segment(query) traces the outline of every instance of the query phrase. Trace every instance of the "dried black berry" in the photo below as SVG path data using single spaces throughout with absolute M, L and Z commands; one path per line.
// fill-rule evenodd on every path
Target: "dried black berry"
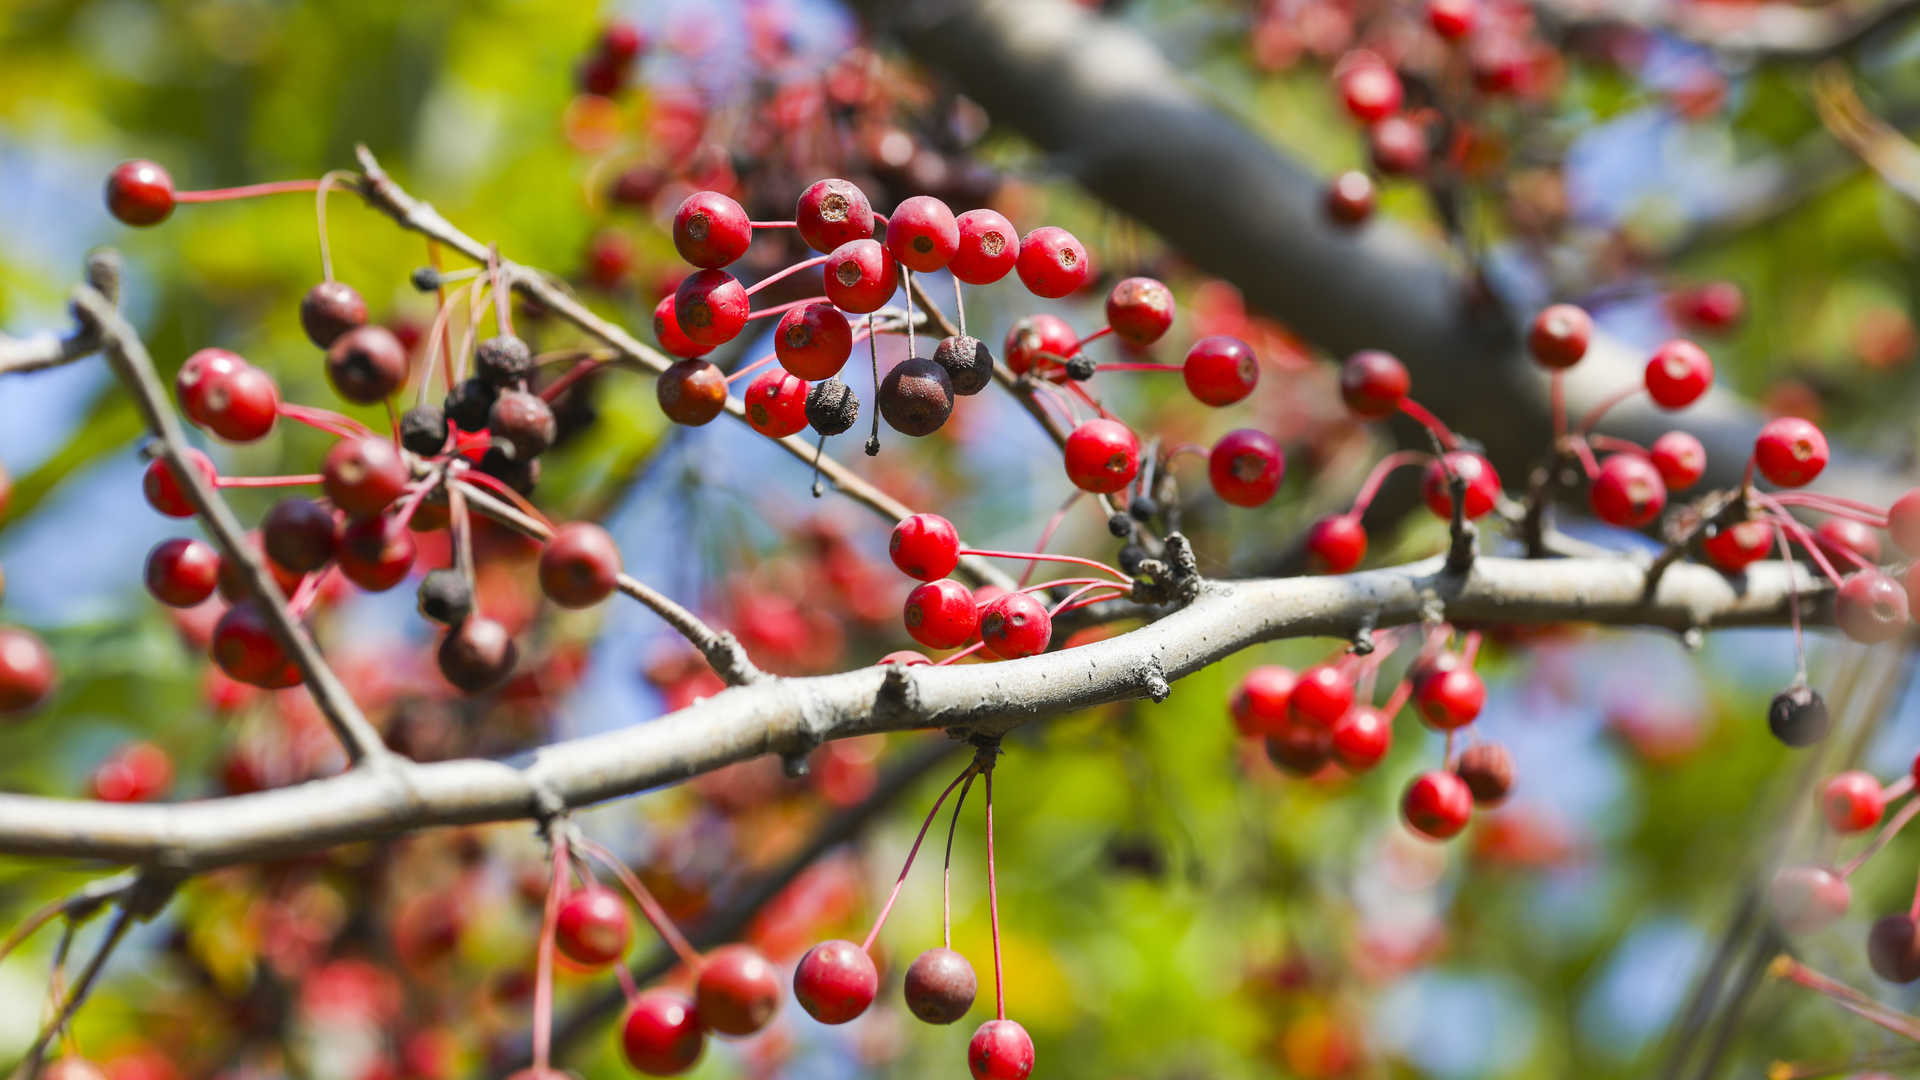
M 540 477 L 540 463 L 537 458 L 517 459 L 510 457 L 499 447 L 490 447 L 483 456 L 478 466 L 481 471 L 499 480 L 521 494 L 531 494 Z
M 1802 684 L 1789 687 L 1773 698 L 1768 708 L 1768 724 L 1773 735 L 1786 745 L 1794 747 L 1805 747 L 1821 741 L 1830 730 L 1831 722 L 1827 707 L 1822 697 L 1808 686 Z
M 1114 537 L 1124 539 L 1132 536 L 1134 529 L 1134 522 L 1125 513 L 1115 513 L 1109 517 L 1107 524 L 1108 530 Z
M 439 406 L 427 404 L 410 409 L 402 415 L 400 422 L 400 436 L 403 447 L 416 455 L 431 456 L 439 454 L 445 445 L 450 431 L 450 426 L 445 411 Z
M 1137 544 L 1130 543 L 1122 547 L 1118 554 L 1117 563 L 1122 572 L 1130 576 L 1136 576 L 1139 572 L 1142 565 L 1149 557 L 1145 548 Z
M 450 626 L 460 623 L 471 613 L 473 605 L 472 589 L 464 576 L 455 569 L 443 568 L 427 572 L 417 590 L 418 608 L 423 617 Z
M 813 430 L 824 436 L 838 435 L 852 428 L 859 417 L 859 400 L 847 385 L 836 377 L 815 383 L 809 391 L 805 408 L 806 417 Z
M 469 378 L 453 388 L 443 401 L 443 411 L 448 420 L 463 431 L 478 432 L 487 429 L 491 409 L 498 392 L 491 384 L 477 378 Z
M 1091 379 L 1097 370 L 1094 361 L 1083 353 L 1073 357 L 1066 362 L 1066 371 L 1069 377 L 1077 381 L 1086 381 Z
M 443 279 L 441 272 L 431 266 L 421 266 L 413 270 L 410 276 L 410 283 L 418 292 L 433 292 L 441 286 Z
M 1128 512 L 1134 520 L 1146 523 L 1159 514 L 1159 508 L 1156 501 L 1150 497 L 1142 495 L 1132 499 L 1128 507 Z
M 933 360 L 946 371 L 951 381 L 954 393 L 965 396 L 977 394 L 991 382 L 993 367 L 993 357 L 983 342 L 968 335 L 957 335 L 941 340 L 933 355 Z
M 514 335 L 501 335 L 481 341 L 475 352 L 475 371 L 478 376 L 495 387 L 506 388 L 520 385 L 531 375 L 534 365 L 531 351 L 525 341 Z

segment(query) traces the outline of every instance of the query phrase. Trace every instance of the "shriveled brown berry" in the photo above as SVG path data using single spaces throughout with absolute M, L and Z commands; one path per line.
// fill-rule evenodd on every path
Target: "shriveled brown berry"
M 950 948 L 934 948 L 921 953 L 909 967 L 904 980 L 904 996 L 909 1009 L 915 1017 L 928 1024 L 952 1024 L 967 1014 L 977 994 L 977 976 L 965 957 Z
M 266 554 L 275 563 L 296 574 L 314 571 L 326 565 L 334 557 L 339 541 L 339 529 L 333 512 L 310 499 L 294 497 L 282 500 L 274 506 L 263 520 L 261 528 L 262 543 Z
M 503 389 L 521 385 L 532 373 L 534 365 L 531 350 L 525 341 L 515 335 L 499 335 L 480 342 L 475 351 L 475 374 L 490 384 Z
M 951 382 L 954 393 L 965 396 L 977 394 L 991 382 L 993 367 L 993 356 L 983 342 L 971 336 L 962 334 L 942 339 L 933 355 L 933 360 L 945 370 Z
M 318 347 L 326 350 L 341 336 L 366 324 L 368 311 L 365 301 L 356 290 L 338 281 L 324 281 L 313 286 L 303 297 L 300 307 L 300 322 L 309 339 Z
M 664 414 L 673 422 L 689 426 L 699 426 L 708 423 L 723 411 L 727 396 L 726 378 L 715 364 L 701 359 L 681 359 L 659 375 L 656 385 L 657 398 Z
M 450 423 L 443 407 L 426 404 L 411 408 L 401 415 L 400 434 L 402 446 L 409 451 L 423 457 L 436 456 L 444 448 L 450 432 Z
M 1502 745 L 1495 743 L 1480 743 L 1463 750 L 1453 770 L 1466 784 L 1476 804 L 1483 807 L 1494 807 L 1504 801 L 1512 787 L 1514 766 L 1510 752 Z
M 590 522 L 572 522 L 558 527 L 542 552 L 539 562 L 539 578 L 543 592 L 556 603 L 569 608 L 589 607 L 607 598 L 617 586 L 622 564 L 620 553 L 607 529 Z
M 926 436 L 940 429 L 952 414 L 954 403 L 954 387 L 944 367 L 927 358 L 913 357 L 893 367 L 882 381 L 877 402 L 882 418 L 894 429 L 908 436 Z
M 437 650 L 437 664 L 448 682 L 466 693 L 481 693 L 501 685 L 511 674 L 517 660 L 517 649 L 511 635 L 500 622 L 480 616 L 470 616 L 448 632 Z
M 471 614 L 473 603 L 472 587 L 463 574 L 452 568 L 430 570 L 423 578 L 417 590 L 417 607 L 422 616 L 436 622 L 451 626 L 459 623 Z
M 405 348 L 392 332 L 381 326 L 363 326 L 340 335 L 327 350 L 326 364 L 328 377 L 337 392 L 348 401 L 360 404 L 373 404 L 384 400 L 404 383 L 407 375 L 408 362 Z
M 464 380 L 453 388 L 444 399 L 442 408 L 447 420 L 462 431 L 477 432 L 487 430 L 492 406 L 498 394 L 498 389 L 478 377 Z
M 551 407 L 540 396 L 521 390 L 506 390 L 499 394 L 490 410 L 488 427 L 495 439 L 510 447 L 516 460 L 531 460 L 551 447 L 557 435 L 557 424 Z
M 831 436 L 840 434 L 850 429 L 858 420 L 860 404 L 858 398 L 846 384 L 836 377 L 815 383 L 809 391 L 805 411 L 810 427 L 820 435 Z

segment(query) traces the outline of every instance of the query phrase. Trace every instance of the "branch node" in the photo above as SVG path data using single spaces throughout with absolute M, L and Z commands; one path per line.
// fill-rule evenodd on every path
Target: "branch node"
M 1151 700 L 1157 704 L 1165 702 L 1171 693 L 1171 687 L 1167 679 L 1163 668 L 1157 659 L 1150 659 L 1142 667 L 1142 683 L 1144 691 Z
M 1369 656 L 1376 650 L 1374 632 L 1377 621 L 1377 613 L 1370 611 L 1362 616 L 1352 639 L 1351 654 L 1357 656 Z

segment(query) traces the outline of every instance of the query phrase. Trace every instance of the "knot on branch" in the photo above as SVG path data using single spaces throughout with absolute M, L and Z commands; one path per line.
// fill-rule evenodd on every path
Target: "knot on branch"
M 1142 687 L 1147 696 L 1156 704 L 1164 702 L 1171 695 L 1171 687 L 1165 675 L 1165 671 L 1157 659 L 1150 659 L 1143 664 L 1141 669 Z
M 912 668 L 903 664 L 889 664 L 884 666 L 881 686 L 876 698 L 876 714 L 891 713 L 897 715 L 917 715 L 921 708 L 918 687 Z
M 1374 633 L 1378 613 L 1370 611 L 1363 616 L 1353 636 L 1351 653 L 1356 656 L 1366 656 L 1372 654 L 1376 648 Z
M 744 647 L 731 631 L 717 631 L 702 647 L 702 653 L 709 664 L 720 677 L 730 685 L 746 685 L 766 680 L 769 676 L 752 663 Z
M 1180 533 L 1172 532 L 1164 539 L 1164 552 L 1158 558 L 1145 558 L 1138 561 L 1133 590 L 1129 597 L 1139 603 L 1155 606 L 1174 603 L 1189 604 L 1199 597 L 1204 584 L 1191 543 Z

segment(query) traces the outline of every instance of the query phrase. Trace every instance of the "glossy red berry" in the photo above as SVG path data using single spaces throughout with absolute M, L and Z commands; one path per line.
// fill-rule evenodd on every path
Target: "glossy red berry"
M 1484 707 L 1486 693 L 1483 680 L 1470 668 L 1458 666 L 1437 673 L 1420 681 L 1414 694 L 1415 703 L 1423 719 L 1436 730 L 1452 730 L 1471 724 Z
M 605 600 L 618 587 L 622 566 L 621 553 L 606 529 L 592 522 L 571 522 L 558 527 L 541 552 L 538 571 L 542 591 L 553 602 L 567 608 L 585 608 Z
M 824 293 L 839 308 L 853 314 L 867 314 L 878 310 L 890 300 L 898 287 L 898 271 L 894 259 L 880 243 L 871 239 L 861 239 L 848 242 L 833 250 L 822 268 Z
M 231 606 L 214 627 L 210 648 L 212 659 L 227 676 L 239 682 L 258 687 L 275 688 L 292 685 L 299 677 L 264 613 L 249 600 Z
M 1349 170 L 1336 175 L 1325 193 L 1327 214 L 1335 223 L 1346 226 L 1357 226 L 1368 220 L 1374 213 L 1377 199 L 1375 185 L 1371 177 L 1359 170 Z
M 796 221 L 803 240 L 817 252 L 828 253 L 853 240 L 870 238 L 874 233 L 875 218 L 868 198 L 856 185 L 843 179 L 832 178 L 816 181 L 802 192 L 796 205 Z
M 1209 479 L 1215 493 L 1226 502 L 1243 507 L 1257 506 L 1269 500 L 1277 491 L 1284 475 L 1285 461 L 1281 446 L 1270 436 L 1255 429 L 1238 429 L 1223 435 L 1209 453 Z
M 698 358 L 712 351 L 712 346 L 699 344 L 685 334 L 680 327 L 675 307 L 675 295 L 669 294 L 661 299 L 654 308 L 653 325 L 656 341 L 662 350 L 673 356 L 684 358 Z
M 1428 22 L 1437 34 L 1450 41 L 1456 41 L 1465 37 L 1473 30 L 1478 14 L 1478 0 L 1427 0 L 1426 11 Z
M 959 248 L 960 238 L 956 218 L 945 202 L 931 196 L 919 195 L 904 200 L 889 217 L 886 229 L 886 247 L 895 260 L 907 269 L 918 272 L 934 272 L 946 267 Z
M 1057 316 L 1042 313 L 1029 316 L 1018 321 L 1010 328 L 1005 341 L 1004 353 L 1009 368 L 1016 376 L 1035 369 L 1057 368 L 1078 352 L 1078 336 L 1069 324 Z
M 1082 422 L 1069 434 L 1064 446 L 1064 458 L 1067 475 L 1073 484 L 1082 490 L 1095 493 L 1112 493 L 1126 487 L 1139 472 L 1139 441 L 1130 429 L 1118 421 L 1105 418 L 1096 418 Z
M 58 675 L 53 656 L 37 635 L 23 628 L 0 626 L 0 715 L 12 715 L 26 712 L 38 706 L 50 695 Z
M 332 511 L 311 499 L 291 497 L 276 503 L 263 520 L 261 527 L 262 549 L 274 563 L 297 575 L 318 570 L 333 559 L 339 544 L 339 526 Z
M 910 635 L 923 646 L 936 649 L 955 648 L 970 642 L 978 627 L 979 618 L 973 594 L 963 584 L 949 578 L 926 582 L 909 592 L 903 611 L 903 621 Z
M 1695 436 L 1683 431 L 1670 431 L 1657 438 L 1649 449 L 1651 460 L 1669 491 L 1680 491 L 1692 486 L 1704 475 L 1707 461 L 1705 448 Z
M 968 1065 L 974 1080 L 1027 1080 L 1034 1067 L 1034 1048 L 1031 1038 L 1021 1025 L 1012 1020 L 991 1020 L 982 1024 L 970 1040 L 968 1050 Z
M 558 910 L 555 925 L 555 945 L 569 961 L 590 969 L 601 969 L 615 963 L 626 953 L 633 937 L 633 920 L 625 901 L 614 890 L 598 885 L 589 885 L 566 896 Z
M 699 191 L 688 196 L 676 211 L 672 226 L 673 241 L 680 256 L 689 263 L 702 269 L 717 269 L 728 265 L 746 253 L 752 238 L 752 228 L 747 214 L 737 201 L 717 191 Z
M 1499 479 L 1491 463 L 1479 454 L 1463 451 L 1452 451 L 1445 454 L 1444 463 L 1436 461 L 1428 465 L 1422 480 L 1423 497 L 1430 510 L 1441 518 L 1450 519 L 1454 511 L 1449 470 L 1466 481 L 1463 515 L 1470 520 L 1479 518 L 1492 510 L 1500 492 Z
M 1351 571 L 1363 560 L 1367 549 L 1367 536 L 1360 515 L 1352 513 L 1329 515 L 1313 523 L 1306 535 L 1306 549 L 1312 568 L 1319 573 L 1342 574 Z
M 1909 602 L 1905 590 L 1890 577 L 1873 568 L 1855 572 L 1843 579 L 1836 595 L 1835 620 L 1846 635 L 1856 641 L 1872 644 L 1893 639 L 1906 631 L 1909 621 Z
M 940 947 L 927 950 L 919 955 L 909 967 L 904 980 L 904 995 L 908 1008 L 916 1018 L 926 1023 L 941 1025 L 952 1024 L 966 1015 L 977 995 L 977 978 L 973 969 L 963 955 L 949 948 Z
M 1702 551 L 1716 567 L 1727 573 L 1737 573 L 1754 563 L 1767 558 L 1774 545 L 1774 528 L 1769 523 L 1759 520 L 1749 520 L 1711 529 L 1702 540 Z
M 970 284 L 990 284 L 1004 278 L 1015 266 L 1020 251 L 1019 237 L 1011 223 L 1002 215 L 990 209 L 975 209 L 962 214 L 957 217 L 958 246 L 948 266 L 948 271 L 961 281 Z
M 1370 706 L 1356 705 L 1348 710 L 1333 726 L 1330 735 L 1333 758 L 1343 768 L 1352 773 L 1364 772 L 1378 763 L 1390 749 L 1392 732 L 1390 719 L 1381 711 Z
M 406 381 L 409 365 L 407 349 L 389 329 L 379 325 L 367 325 L 349 331 L 339 336 L 327 350 L 326 367 L 329 380 L 341 397 L 356 404 L 377 404 L 396 392 Z
M 979 631 L 987 650 L 1002 659 L 1016 659 L 1044 652 L 1051 637 L 1051 617 L 1045 604 L 1028 593 L 1011 591 L 987 603 L 980 614 Z
M 1920 556 L 1920 487 L 1908 491 L 1895 500 L 1888 509 L 1888 531 L 1896 546 L 1908 556 Z
M 1385 174 L 1403 176 L 1416 174 L 1426 166 L 1429 152 L 1426 132 L 1419 124 L 1405 116 L 1393 115 L 1379 121 L 1369 130 L 1369 153 L 1376 169 Z
M 405 580 L 412 569 L 417 556 L 417 548 L 412 531 L 392 515 L 375 515 L 352 521 L 342 531 L 337 561 L 340 572 L 350 581 L 368 592 L 383 592 Z
M 727 384 L 724 375 L 716 365 L 703 359 L 682 359 L 669 366 L 655 381 L 656 399 L 664 414 L 673 422 L 688 426 L 701 426 L 711 421 L 724 410 L 727 398 Z
M 353 517 L 366 517 L 380 513 L 403 494 L 411 478 L 407 464 L 401 453 L 386 439 L 369 435 L 340 440 L 327 454 L 322 467 L 323 489 L 337 507 Z
M 1853 770 L 1834 775 L 1823 787 L 1820 798 L 1821 809 L 1829 826 L 1837 832 L 1847 833 L 1865 831 L 1880 822 L 1885 806 L 1884 790 L 1878 780 L 1869 773 Z
M 852 349 L 852 329 L 844 314 L 831 303 L 821 301 L 788 310 L 780 319 L 774 335 L 775 352 L 781 367 L 801 379 L 816 381 L 833 377 L 845 366 Z
M 1017 274 L 1029 292 L 1044 298 L 1061 298 L 1076 292 L 1088 282 L 1092 275 L 1092 265 L 1085 247 L 1067 230 L 1053 226 L 1042 226 L 1031 231 L 1021 239 L 1016 264 Z
M 637 1072 L 652 1076 L 673 1076 L 686 1072 L 696 1064 L 704 1050 L 705 1034 L 697 1019 L 694 1003 L 681 994 L 666 989 L 649 989 L 633 999 L 621 1032 L 621 1044 L 626 1060 Z
M 1203 404 L 1219 407 L 1239 402 L 1251 394 L 1257 384 L 1259 372 L 1258 359 L 1252 347 L 1240 339 L 1227 335 L 1213 335 L 1199 339 L 1189 350 L 1182 368 L 1183 378 L 1190 393 Z
M 1415 833 L 1432 840 L 1448 840 L 1464 829 L 1471 815 L 1473 803 L 1471 791 L 1460 777 L 1449 771 L 1435 770 L 1420 774 L 1406 789 L 1402 798 L 1401 810 L 1403 819 Z
M 1513 782 L 1514 765 L 1510 752 L 1499 743 L 1478 743 L 1463 750 L 1453 770 L 1466 784 L 1472 794 L 1475 806 L 1492 807 L 1500 805 L 1510 793 Z
M 1880 562 L 1882 547 L 1877 531 L 1863 522 L 1848 518 L 1833 517 L 1821 522 L 1814 531 L 1817 545 L 1837 567 L 1856 563 L 1853 556 L 1870 565 Z
M 1810 866 L 1782 867 L 1775 875 L 1769 888 L 1769 901 L 1781 929 L 1791 934 L 1809 934 L 1824 928 L 1846 914 L 1851 904 L 1851 890 L 1846 880 L 1826 868 Z
M 1339 91 L 1346 109 L 1356 119 L 1365 123 L 1373 123 L 1389 116 L 1400 108 L 1403 98 L 1402 83 L 1393 68 L 1376 56 L 1351 56 L 1344 60 L 1336 76 Z
M 233 373 L 249 366 L 245 359 L 228 350 L 210 347 L 198 350 L 189 356 L 176 374 L 175 389 L 181 409 L 192 422 L 202 427 L 210 427 L 211 412 L 205 399 L 209 389 L 215 386 L 224 386 Z
M 1660 407 L 1671 410 L 1683 408 L 1691 404 L 1704 394 L 1713 381 L 1713 366 L 1706 352 L 1692 342 L 1682 339 L 1675 339 L 1660 346 L 1649 360 L 1645 370 L 1645 386 L 1650 396 Z
M 498 621 L 478 615 L 471 615 L 447 632 L 436 651 L 436 662 L 444 678 L 455 687 L 469 694 L 481 693 L 502 685 L 512 673 L 518 658 L 517 648 L 509 631 Z
M 271 376 L 234 355 L 220 350 L 200 350 L 182 369 L 176 385 L 182 392 L 183 407 L 194 421 L 222 438 L 232 442 L 252 442 L 270 432 L 277 418 L 279 400 L 277 387 Z M 196 365 L 195 358 L 206 357 Z
M 128 225 L 147 226 L 158 224 L 169 216 L 175 204 L 173 181 L 165 170 L 153 161 L 136 159 L 123 162 L 110 171 L 105 187 L 106 205 L 115 218 Z
M 368 316 L 368 309 L 364 298 L 350 286 L 338 281 L 323 281 L 311 287 L 302 299 L 299 311 L 301 324 L 309 339 L 319 348 L 327 349 L 341 336 L 366 324 Z
M 93 797 L 101 801 L 124 803 L 149 801 L 161 795 L 171 784 L 174 774 L 172 759 L 164 750 L 150 742 L 137 742 L 117 750 L 95 770 L 90 781 Z
M 776 1013 L 782 992 L 782 980 L 778 971 L 761 953 L 747 945 L 733 944 L 720 947 L 707 955 L 701 967 L 695 990 L 696 1014 L 701 1025 L 719 1034 L 734 1036 L 752 1035 L 766 1026 Z
M 1775 418 L 1764 425 L 1756 439 L 1754 454 L 1755 468 L 1770 482 L 1781 487 L 1801 487 L 1816 478 L 1829 461 L 1829 448 L 1824 435 L 1817 426 L 1802 418 L 1787 416 Z
M 148 465 L 143 478 L 143 489 L 146 499 L 153 508 L 168 516 L 182 518 L 194 516 L 194 508 L 177 476 L 164 458 L 156 458 Z M 206 483 L 212 484 L 217 473 L 210 458 L 199 450 L 190 448 L 186 452 L 186 458 Z
M 675 290 L 673 311 L 679 327 L 689 340 L 700 345 L 717 346 L 732 340 L 745 326 L 749 312 L 749 298 L 740 282 L 724 270 L 704 269 L 687 275 Z
M 1387 417 L 1398 411 L 1410 388 L 1410 376 L 1404 365 L 1394 355 L 1378 350 L 1363 350 L 1350 356 L 1342 365 L 1339 378 L 1340 395 L 1350 411 L 1362 419 L 1375 420 Z
M 933 581 L 948 576 L 958 564 L 960 543 L 957 531 L 949 520 L 939 515 L 919 512 L 902 520 L 893 529 L 889 543 L 889 553 L 894 565 L 909 576 L 925 581 Z
M 1284 731 L 1290 719 L 1289 704 L 1298 679 L 1293 670 L 1277 665 L 1263 665 L 1254 668 L 1244 677 L 1230 700 L 1230 712 L 1237 730 L 1241 735 L 1251 737 L 1277 735 Z
M 1636 453 L 1615 453 L 1605 460 L 1590 486 L 1590 504 L 1596 517 L 1609 524 L 1626 528 L 1641 528 L 1658 518 L 1666 503 L 1666 488 L 1658 469 L 1646 458 Z
M 1708 332 L 1722 332 L 1734 327 L 1743 317 L 1745 309 L 1745 296 L 1736 282 L 1716 281 L 1680 291 L 1670 298 L 1670 307 L 1676 318 L 1689 327 Z
M 1301 672 L 1293 688 L 1289 701 L 1289 717 L 1297 724 L 1330 731 L 1355 703 L 1355 687 L 1351 678 L 1335 664 L 1320 664 Z
M 211 596 L 217 584 L 221 561 L 218 552 L 204 542 L 188 538 L 172 538 L 159 543 L 150 552 L 146 561 L 144 575 L 147 589 L 160 603 L 179 608 L 193 607 Z
M 763 435 L 777 439 L 796 434 L 808 425 L 805 410 L 810 384 L 783 369 L 768 369 L 749 382 L 742 399 L 746 418 L 750 426 Z
M 794 992 L 803 1009 L 817 1021 L 827 1024 L 844 1024 L 859 1016 L 872 1004 L 878 989 L 878 974 L 871 957 L 854 942 L 835 939 L 817 944 L 803 956 L 794 974 Z
M 1585 356 L 1590 343 L 1593 327 L 1590 315 L 1581 307 L 1565 303 L 1548 306 L 1537 315 L 1530 328 L 1528 342 L 1531 355 L 1540 366 L 1553 370 L 1563 370 L 1574 366 Z
M 1171 326 L 1175 315 L 1175 304 L 1172 292 L 1162 281 L 1148 277 L 1129 277 L 1118 282 L 1109 293 L 1105 309 L 1107 323 L 1115 335 L 1136 346 L 1150 345 L 1159 340 Z

